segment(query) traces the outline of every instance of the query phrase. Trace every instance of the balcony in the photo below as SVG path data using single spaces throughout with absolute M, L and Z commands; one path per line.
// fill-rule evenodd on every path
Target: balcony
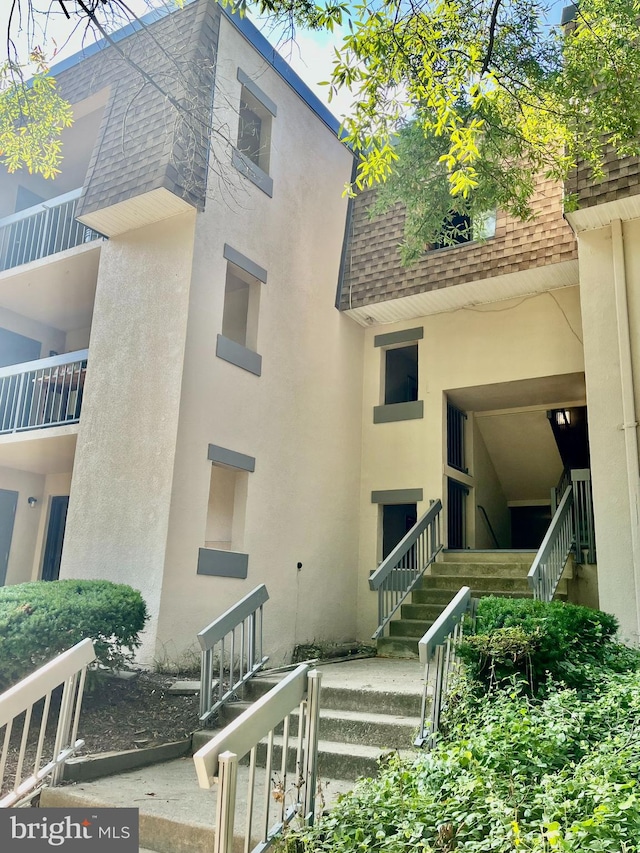
M 82 350 L 53 357 L 0 368 L 0 435 L 76 423 L 80 417 L 88 354 L 88 350 Z
M 0 220 L 0 272 L 37 260 L 97 239 L 104 236 L 75 220 L 76 206 L 82 191 L 80 188 L 6 217 Z

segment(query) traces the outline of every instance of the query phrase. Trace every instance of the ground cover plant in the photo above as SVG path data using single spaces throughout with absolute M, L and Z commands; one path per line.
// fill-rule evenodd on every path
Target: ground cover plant
M 0 692 L 86 637 L 93 639 L 98 661 L 102 666 L 112 669 L 122 668 L 131 660 L 140 643 L 139 635 L 147 618 L 146 605 L 139 592 L 126 585 L 99 580 L 61 580 L 51 583 L 39 582 L 7 586 L 0 589 Z
M 486 853 L 547 853 L 551 851 L 626 853 L 640 849 L 640 652 L 619 647 L 605 627 L 605 638 L 593 627 L 594 654 L 587 654 L 591 643 L 585 643 L 579 670 L 590 685 L 589 691 L 568 686 L 549 676 L 542 690 L 532 692 L 530 680 L 524 672 L 513 672 L 501 680 L 483 678 L 481 667 L 468 669 L 451 697 L 441 740 L 430 753 L 418 753 L 413 761 L 392 760 L 384 765 L 377 779 L 364 780 L 312 829 L 288 837 L 283 843 L 298 853 L 367 853 L 372 850 L 399 853 Z M 575 618 L 586 619 L 593 626 L 611 624 L 597 613 L 571 613 L 549 617 L 552 625 L 568 624 Z M 513 633 L 514 624 L 498 629 Z

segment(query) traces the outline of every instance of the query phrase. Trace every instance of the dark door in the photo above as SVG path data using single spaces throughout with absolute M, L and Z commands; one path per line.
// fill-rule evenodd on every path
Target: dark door
M 57 580 L 59 576 L 69 497 L 65 496 L 55 496 L 50 498 L 50 509 L 42 573 L 42 580 L 49 581 Z
M 417 512 L 416 503 L 406 504 L 383 505 L 383 540 L 382 547 L 383 551 L 382 556 L 384 560 L 392 550 L 412 527 L 416 524 L 417 518 Z
M 18 492 L 8 490 L 0 489 L 0 586 L 5 584 L 9 555 L 11 544 L 18 496 Z
M 466 497 L 469 492 L 467 487 L 455 480 L 448 478 L 447 511 L 448 549 L 464 549 L 466 546 Z

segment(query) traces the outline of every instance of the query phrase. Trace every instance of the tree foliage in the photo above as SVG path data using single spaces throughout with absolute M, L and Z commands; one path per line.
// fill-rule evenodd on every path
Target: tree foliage
M 355 4 L 334 0 L 220 0 L 242 14 L 249 9 L 285 22 L 293 32 L 296 26 L 331 30 L 342 24 L 348 34 L 336 51 L 329 93 L 348 87 L 354 94 L 354 108 L 344 124 L 345 139 L 361 157 L 354 189 L 382 185 L 377 209 L 400 201 L 408 208 L 405 259 L 417 256 L 428 242 L 448 242 L 441 225 L 449 213 L 476 215 L 496 206 L 521 219 L 532 216 L 531 199 L 540 174 L 562 181 L 579 160 L 589 164 L 596 179 L 602 175 L 603 157 L 609 145 L 620 155 L 640 154 L 640 52 L 638 40 L 639 0 L 581 0 L 569 26 L 550 25 L 562 0 L 556 0 L 552 16 L 545 0 L 359 0 Z M 24 165 L 38 170 L 41 161 L 48 175 L 55 169 L 55 148 L 24 147 L 29 133 L 40 143 L 56 135 L 56 124 L 47 123 L 63 106 L 51 100 L 50 84 L 38 83 L 28 106 L 23 100 L 16 115 L 6 84 L 0 95 L 0 118 L 3 122 L 2 156 L 12 169 Z M 125 0 L 63 0 L 80 23 L 97 25 L 100 16 L 125 15 Z M 13 7 L 33 13 L 33 0 L 15 0 Z M 47 108 L 35 110 L 41 92 L 49 98 Z M 9 142 L 14 145 L 12 159 L 8 159 Z
M 36 70 L 28 84 L 23 79 L 22 69 L 9 61 L 0 66 L 0 160 L 11 173 L 24 166 L 29 172 L 42 174 L 46 178 L 52 178 L 57 174 L 61 156 L 61 131 L 72 124 L 72 113 L 70 105 L 57 93 L 54 79 L 48 75 L 48 69 L 43 54 L 34 51 L 29 58 Z
M 380 3 L 363 2 L 352 10 L 352 27 L 335 59 L 331 85 L 334 92 L 345 85 L 357 89 L 357 102 L 345 124 L 348 142 L 362 155 L 355 186 L 360 188 L 386 182 L 380 194 L 377 210 L 401 201 L 408 209 L 405 255 L 409 260 L 422 252 L 426 243 L 443 240 L 442 223 L 448 210 L 473 215 L 496 205 L 519 218 L 531 218 L 531 199 L 540 174 L 563 181 L 579 160 L 590 164 L 595 180 L 603 175 L 603 157 L 609 145 L 620 155 L 640 154 L 640 51 L 638 41 L 639 0 L 580 0 L 572 23 L 564 28 L 547 24 L 548 7 L 537 0 L 384 0 Z

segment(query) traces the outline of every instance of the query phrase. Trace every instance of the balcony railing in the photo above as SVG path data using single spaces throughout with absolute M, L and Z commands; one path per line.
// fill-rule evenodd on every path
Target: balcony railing
M 80 415 L 87 363 L 88 349 L 53 357 L 0 368 L 0 434 L 4 434 L 78 422 Z
M 99 233 L 77 221 L 75 217 L 77 202 L 81 194 L 81 188 L 70 192 L 6 217 L 0 220 L 0 271 L 4 271 L 102 237 Z

